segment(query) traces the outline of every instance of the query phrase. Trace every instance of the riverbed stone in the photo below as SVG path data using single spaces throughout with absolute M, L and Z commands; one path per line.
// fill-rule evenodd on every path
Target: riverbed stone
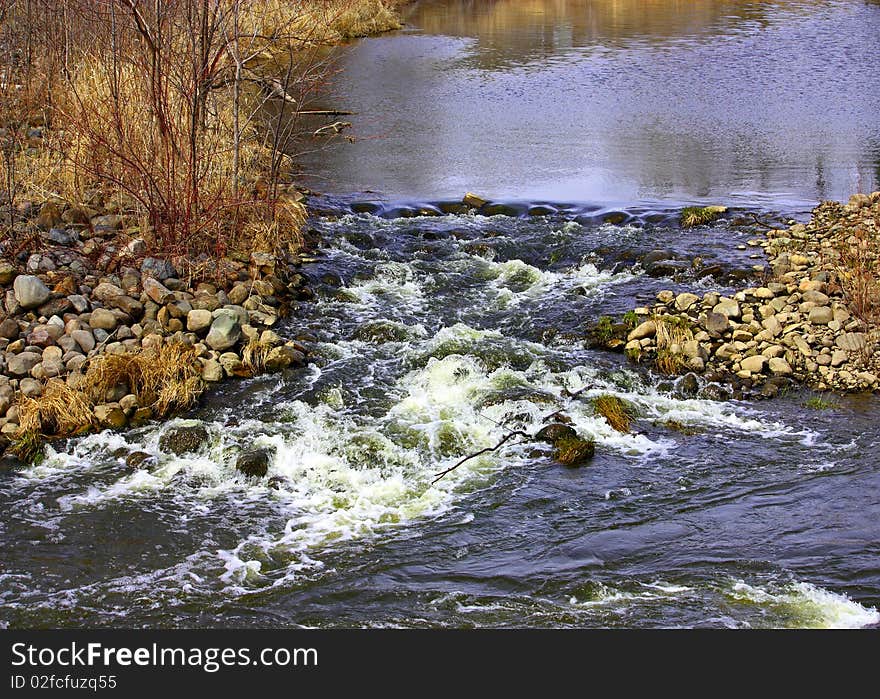
M 739 318 L 741 314 L 741 309 L 739 304 L 736 300 L 722 297 L 713 309 L 712 309 L 714 313 L 724 315 L 729 319 L 733 318 L 734 319 Z
M 651 319 L 640 324 L 629 333 L 627 337 L 628 341 L 639 340 L 646 338 L 653 337 L 656 333 L 657 328 L 656 323 Z
M 92 351 L 96 344 L 95 339 L 91 331 L 83 329 L 73 331 L 70 335 L 71 338 L 75 340 L 84 353 L 88 353 Z
M 89 322 L 89 325 L 94 329 L 110 331 L 116 328 L 117 324 L 117 319 L 115 315 L 108 310 L 101 308 L 92 311 Z
M 142 282 L 144 291 L 149 298 L 156 304 L 162 305 L 174 299 L 173 292 L 160 282 L 151 277 L 144 277 Z
M 125 427 L 128 421 L 125 413 L 118 404 L 111 403 L 96 406 L 93 412 L 98 423 L 102 428 L 111 429 L 121 429 Z
M 763 371 L 767 358 L 762 355 L 755 355 L 753 356 L 747 357 L 741 360 L 740 364 L 742 371 L 747 371 L 753 374 L 761 373 Z
M 696 303 L 701 299 L 696 294 L 685 292 L 678 295 L 675 300 L 675 308 L 679 311 L 685 311 L 692 307 Z
M 241 327 L 238 314 L 224 309 L 219 309 L 214 312 L 216 316 L 211 324 L 210 329 L 205 339 L 206 344 L 214 350 L 219 351 L 227 350 L 235 345 L 241 337 Z
M 23 378 L 19 383 L 19 389 L 22 394 L 27 397 L 32 398 L 39 397 L 42 393 L 42 384 L 34 378 Z
M 835 344 L 841 349 L 851 352 L 861 352 L 865 350 L 867 346 L 866 338 L 864 334 L 859 332 L 848 332 L 836 338 Z
M 730 322 L 727 315 L 713 311 L 707 313 L 702 323 L 708 333 L 713 337 L 720 337 L 730 328 Z
M 834 316 L 831 308 L 827 306 L 817 306 L 810 309 L 808 318 L 810 323 L 818 325 L 825 325 L 832 321 Z
M 135 470 L 141 470 L 150 468 L 158 463 L 158 459 L 154 456 L 146 452 L 140 451 L 130 453 L 126 458 L 125 462 L 128 467 Z
M 13 341 L 19 337 L 20 333 L 20 328 L 17 321 L 12 318 L 5 318 L 0 324 L 0 338 L 4 338 Z
M 187 330 L 191 332 L 200 333 L 207 330 L 211 327 L 213 321 L 213 317 L 210 310 L 205 310 L 193 309 L 187 315 Z
M 790 376 L 793 372 L 792 368 L 790 365 L 783 357 L 774 357 L 769 359 L 768 366 L 770 372 L 776 376 Z
M 250 373 L 245 366 L 238 355 L 234 352 L 224 352 L 218 357 L 218 361 L 223 368 L 226 375 L 230 377 L 239 376 L 246 376 Z
M 295 364 L 301 363 L 304 359 L 304 355 L 289 345 L 281 345 L 283 346 L 273 348 L 266 356 L 265 367 L 267 371 L 279 371 L 287 368 Z
M 223 366 L 217 360 L 209 359 L 203 364 L 202 377 L 204 381 L 211 383 L 221 382 L 224 376 Z
M 12 282 L 17 273 L 16 267 L 6 260 L 0 260 L 0 285 L 7 285 Z
M 7 371 L 14 376 L 19 377 L 27 376 L 36 365 L 42 361 L 42 354 L 36 352 L 24 351 L 17 354 L 11 355 L 7 355 Z
M 33 275 L 20 275 L 15 278 L 13 286 L 15 297 L 17 302 L 23 309 L 28 310 L 42 305 L 51 297 L 51 290 L 37 277 Z
M 102 282 L 95 287 L 92 291 L 91 296 L 96 299 L 105 304 L 114 298 L 125 294 L 124 290 L 120 287 L 114 284 L 107 282 Z

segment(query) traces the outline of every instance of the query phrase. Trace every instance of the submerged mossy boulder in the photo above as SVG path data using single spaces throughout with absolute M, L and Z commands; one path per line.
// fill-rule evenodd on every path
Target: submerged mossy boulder
M 386 320 L 367 321 L 356 328 L 353 334 L 353 339 L 373 344 L 383 344 L 391 342 L 404 342 L 412 338 L 414 332 L 404 324 Z
M 140 451 L 136 451 L 128 454 L 125 458 L 125 463 L 128 468 L 132 470 L 139 470 L 152 468 L 154 466 L 159 462 L 156 457 L 146 452 Z
M 637 412 L 634 406 L 620 398 L 614 395 L 608 394 L 604 394 L 593 398 L 593 406 L 596 414 L 604 418 L 612 428 L 621 433 L 629 433 L 631 422 L 636 418 Z
M 555 459 L 562 464 L 571 467 L 578 467 L 583 465 L 594 457 L 595 453 L 595 441 L 586 439 L 575 436 L 562 438 L 555 443 Z
M 554 445 L 554 459 L 564 465 L 571 467 L 579 467 L 592 459 L 595 453 L 595 442 L 591 439 L 586 439 L 579 437 L 575 429 L 568 425 L 556 422 L 544 427 L 534 436 L 535 440 Z

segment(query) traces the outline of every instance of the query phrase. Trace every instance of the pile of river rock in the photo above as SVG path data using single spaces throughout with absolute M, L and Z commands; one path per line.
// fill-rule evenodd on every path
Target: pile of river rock
M 774 395 L 782 385 L 793 380 L 819 390 L 850 391 L 880 390 L 880 329 L 871 320 L 855 316 L 844 277 L 853 273 L 847 254 L 861 244 L 862 267 L 869 280 L 867 294 L 876 296 L 880 262 L 880 191 L 869 195 L 855 194 L 846 205 L 827 201 L 814 210 L 811 222 L 769 232 L 748 242 L 755 247 L 763 247 L 769 261 L 765 282 L 726 296 L 713 292 L 701 294 L 660 291 L 653 306 L 634 309 L 639 322 L 618 345 L 634 360 L 651 363 L 661 349 L 676 356 L 682 371 L 704 375 L 710 381 L 732 384 L 741 389 L 762 389 L 763 395 Z M 657 331 L 661 324 L 686 330 L 687 339 L 668 346 L 669 336 Z
M 88 217 L 77 211 L 46 203 L 31 225 L 39 234 L 39 244 L 16 256 L 7 254 L 0 265 L 0 442 L 13 441 L 19 429 L 19 396 L 39 397 L 47 380 L 58 378 L 70 381 L 84 369 L 91 358 L 102 353 L 128 353 L 179 341 L 196 348 L 204 381 L 215 384 L 227 377 L 247 375 L 242 360 L 242 348 L 253 338 L 266 347 L 265 370 L 276 371 L 304 363 L 307 349 L 300 341 L 281 338 L 274 329 L 293 301 L 311 296 L 304 277 L 296 271 L 302 259 L 281 259 L 264 252 L 225 258 L 214 266 L 222 268 L 222 281 L 190 283 L 177 268 L 189 264 L 183 258 L 168 260 L 147 256 L 145 240 L 126 234 L 123 216 L 105 214 Z M 98 425 L 121 428 L 140 410 L 135 395 L 107 395 L 107 402 L 94 408 Z

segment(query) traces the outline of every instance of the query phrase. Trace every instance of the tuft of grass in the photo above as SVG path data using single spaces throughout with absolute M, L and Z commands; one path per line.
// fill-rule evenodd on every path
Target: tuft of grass
M 265 362 L 268 355 L 272 348 L 270 344 L 261 342 L 259 338 L 253 337 L 247 343 L 242 352 L 242 361 L 245 366 L 251 373 L 256 374 L 261 373 L 265 367 Z
M 85 391 L 89 393 L 95 402 L 101 402 L 108 391 L 121 384 L 128 386 L 128 390 L 136 396 L 141 407 L 150 407 L 157 418 L 192 407 L 204 390 L 204 383 L 201 377 L 201 366 L 197 359 L 197 352 L 191 347 L 181 343 L 168 343 L 154 350 L 122 355 L 102 355 L 95 359 L 81 381 Z
M 667 429 L 681 433 L 681 434 L 690 436 L 698 434 L 702 431 L 697 427 L 685 425 L 679 421 L 671 419 L 669 419 L 662 423 Z
M 878 233 L 873 234 L 862 227 L 856 229 L 852 235 L 835 241 L 834 248 L 837 254 L 837 264 L 835 270 L 841 289 L 847 302 L 847 306 L 855 316 L 872 328 L 880 324 L 880 219 L 876 224 Z
M 11 450 L 24 463 L 38 463 L 43 453 L 44 439 L 72 437 L 89 431 L 97 425 L 93 410 L 94 406 L 104 402 L 107 392 L 121 384 L 127 385 L 129 391 L 137 396 L 140 406 L 151 408 L 153 416 L 161 417 L 190 408 L 205 389 L 195 349 L 181 343 L 169 343 L 155 350 L 123 355 L 101 355 L 93 360 L 87 371 L 71 384 L 59 379 L 53 379 L 46 384 L 41 395 L 33 398 L 22 398 L 20 404 L 20 429 Z
M 833 400 L 827 400 L 820 396 L 815 396 L 808 399 L 804 402 L 804 406 L 812 410 L 817 410 L 819 411 L 835 409 L 839 407 L 839 404 Z
M 613 326 L 613 322 L 611 318 L 607 316 L 601 316 L 598 321 L 595 327 L 595 337 L 601 342 L 606 343 L 613 338 L 614 334 Z
M 601 415 L 609 424 L 615 430 L 622 433 L 629 433 L 632 422 L 636 416 L 636 409 L 630 404 L 616 396 L 609 394 L 603 394 L 593 399 L 593 406 L 596 414 Z
M 660 315 L 653 315 L 652 319 L 656 326 L 657 355 L 655 361 L 656 368 L 662 373 L 672 375 L 679 373 L 686 367 L 686 361 L 680 350 L 683 344 L 694 339 L 693 329 L 689 321 L 685 318 L 680 316 Z
M 634 363 L 639 363 L 642 357 L 642 352 L 641 348 L 632 348 L 624 350 L 624 353 L 627 358 Z
M 59 379 L 54 379 L 46 383 L 40 396 L 32 398 L 22 398 L 20 405 L 20 426 L 23 434 L 36 435 L 44 434 L 54 437 L 67 437 L 86 431 L 94 425 L 94 416 L 92 410 L 93 403 L 85 393 Z
M 684 357 L 680 354 L 674 353 L 667 349 L 658 350 L 655 361 L 655 365 L 658 371 L 667 375 L 677 375 L 685 368 L 686 364 Z
M 680 218 L 681 227 L 693 227 L 701 225 L 705 225 L 714 221 L 727 211 L 727 207 L 723 206 L 717 206 L 697 207 L 687 207 L 682 210 Z
M 631 310 L 625 313 L 622 317 L 622 323 L 631 329 L 636 327 L 639 323 L 637 314 Z
M 38 432 L 28 431 L 21 431 L 9 451 L 23 463 L 37 465 L 45 458 L 44 443 L 42 436 Z
M 44 457 L 44 442 L 46 438 L 58 438 L 74 436 L 90 430 L 95 424 L 91 401 L 88 396 L 76 388 L 59 379 L 53 379 L 46 383 L 40 396 L 32 398 L 22 398 L 20 402 L 20 427 L 10 451 L 24 463 L 31 464 L 39 464 Z

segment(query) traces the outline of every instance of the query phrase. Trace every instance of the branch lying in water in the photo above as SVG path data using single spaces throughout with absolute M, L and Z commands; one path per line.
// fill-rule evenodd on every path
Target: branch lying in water
M 439 472 L 431 483 L 432 486 L 445 476 L 456 469 L 463 464 L 472 459 L 487 453 L 494 452 L 501 448 L 511 439 L 516 436 L 520 436 L 526 439 L 533 439 L 530 435 L 522 431 L 518 430 L 508 434 L 497 444 L 493 447 L 488 447 L 467 456 L 463 458 L 458 462 L 446 470 Z

